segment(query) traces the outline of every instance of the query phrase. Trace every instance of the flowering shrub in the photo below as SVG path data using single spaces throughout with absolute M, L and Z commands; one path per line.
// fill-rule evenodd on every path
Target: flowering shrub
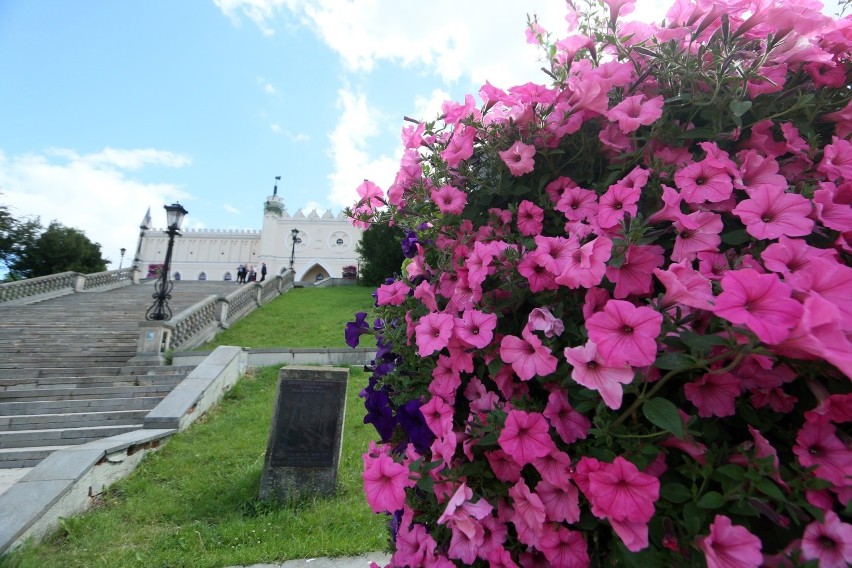
M 852 108 L 849 86 L 852 21 L 824 17 L 807 1 L 675 3 L 662 26 L 621 21 L 633 2 L 611 0 L 567 14 L 573 34 L 556 42 L 533 18 L 527 36 L 547 53 L 549 85 L 527 84 L 503 90 L 487 83 L 480 91 L 481 107 L 469 94 L 462 103 L 445 102 L 440 119 L 403 128 L 404 156 L 394 184 L 385 192 L 368 181 L 358 189 L 362 199 L 349 212 L 357 224 L 393 223 L 406 229 L 404 274 L 376 291 L 378 319 L 371 325 L 363 312 L 345 330 L 350 346 L 365 332 L 378 335 L 378 352 L 364 396 L 367 416 L 381 438 L 364 456 L 364 485 L 369 506 L 390 515 L 394 566 L 732 566 L 846 565 L 852 561 L 852 450 L 850 446 L 852 355 Z

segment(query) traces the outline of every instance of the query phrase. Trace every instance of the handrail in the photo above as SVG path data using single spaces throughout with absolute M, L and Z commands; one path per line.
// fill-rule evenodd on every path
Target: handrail
M 0 303 L 40 298 L 45 298 L 104 288 L 132 282 L 134 277 L 134 269 L 130 267 L 125 269 L 100 272 L 87 275 L 71 271 L 0 284 Z
M 140 323 L 140 334 L 137 346 L 137 354 L 132 361 L 136 364 L 162 364 L 165 360 L 165 352 L 180 349 L 189 349 L 210 340 L 221 329 L 225 329 L 255 309 L 293 288 L 294 271 L 288 270 L 283 275 L 275 276 L 264 282 L 246 285 L 226 296 L 211 296 L 184 310 L 168 321 L 148 321 Z

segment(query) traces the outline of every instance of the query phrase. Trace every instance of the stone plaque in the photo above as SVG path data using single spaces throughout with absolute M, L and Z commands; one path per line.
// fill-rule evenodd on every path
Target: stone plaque
M 349 368 L 319 367 L 283 367 L 280 371 L 260 490 L 260 499 L 288 500 L 316 494 L 325 495 L 334 494 L 341 449 Z

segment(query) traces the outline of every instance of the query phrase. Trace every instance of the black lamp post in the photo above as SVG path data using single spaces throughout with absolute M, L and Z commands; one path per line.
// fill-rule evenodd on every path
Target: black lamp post
M 298 238 L 299 230 L 295 228 L 291 230 L 292 241 L 292 245 L 290 261 L 290 269 L 292 270 L 294 266 L 295 256 L 295 246 L 297 242 L 300 242 L 300 239 Z
M 119 269 L 120 271 L 123 265 L 123 258 L 126 252 L 126 248 L 122 247 L 120 250 L 120 260 Z
M 175 235 L 179 235 L 180 226 L 184 217 L 188 213 L 179 203 L 165 206 L 168 227 L 165 232 L 169 237 L 166 254 L 160 277 L 155 284 L 155 292 L 152 296 L 155 300 L 146 313 L 146 320 L 161 321 L 169 320 L 172 315 L 167 300 L 171 298 L 170 294 L 173 284 L 169 279 L 170 266 Z

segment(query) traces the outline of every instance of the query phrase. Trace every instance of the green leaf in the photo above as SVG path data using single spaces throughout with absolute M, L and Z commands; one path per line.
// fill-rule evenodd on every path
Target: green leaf
M 754 486 L 762 493 L 779 501 L 785 501 L 785 496 L 776 484 L 768 478 L 760 478 L 754 481 Z
M 681 352 L 668 352 L 660 355 L 656 360 L 654 364 L 657 368 L 665 370 L 681 370 L 693 367 L 695 366 L 695 360 L 690 356 Z
M 670 432 L 679 438 L 683 438 L 684 434 L 683 422 L 679 414 L 676 406 L 670 401 L 666 399 L 657 397 L 646 401 L 643 405 L 643 413 L 648 420 L 653 424 L 665 430 Z
M 716 509 L 721 508 L 724 503 L 724 501 L 721 494 L 714 491 L 710 491 L 703 495 L 699 500 L 697 504 L 699 508 L 708 509 Z
M 734 245 L 739 245 L 744 244 L 750 240 L 751 236 L 747 233 L 745 229 L 739 229 L 730 231 L 721 235 L 721 239 L 725 244 Z
M 660 489 L 660 496 L 664 499 L 673 503 L 683 503 L 692 499 L 692 494 L 686 486 L 678 483 L 668 483 L 662 485 Z
M 729 108 L 733 114 L 737 117 L 741 117 L 752 108 L 752 101 L 744 101 L 732 100 L 729 104 Z
M 434 489 L 434 479 L 428 475 L 424 475 L 418 480 L 416 484 L 417 488 L 426 493 L 431 493 Z
M 701 355 L 708 353 L 713 346 L 725 345 L 728 342 L 723 338 L 716 335 L 701 335 L 691 332 L 681 332 L 679 336 L 680 340 L 694 352 Z
M 742 467 L 732 464 L 727 464 L 714 468 L 713 472 L 715 478 L 716 474 L 724 476 L 737 481 L 743 480 L 745 476 L 745 472 Z
M 705 513 L 698 508 L 695 503 L 689 502 L 684 505 L 683 512 L 684 525 L 691 535 L 696 535 L 700 531 L 704 521 Z

